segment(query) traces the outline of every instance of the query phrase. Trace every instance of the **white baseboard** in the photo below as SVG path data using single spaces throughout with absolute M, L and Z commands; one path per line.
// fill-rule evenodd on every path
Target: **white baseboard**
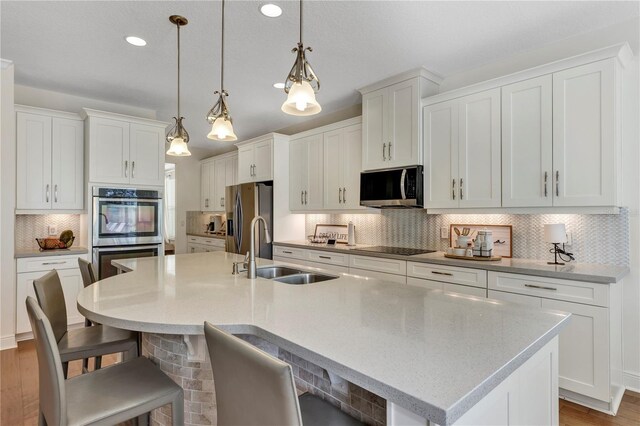
M 640 374 L 635 373 L 631 372 L 624 372 L 623 375 L 624 385 L 627 389 L 635 392 L 640 393 Z
M 9 335 L 11 336 L 7 336 L 0 338 L 0 350 L 11 349 L 17 347 L 17 343 L 15 337 L 15 335 Z

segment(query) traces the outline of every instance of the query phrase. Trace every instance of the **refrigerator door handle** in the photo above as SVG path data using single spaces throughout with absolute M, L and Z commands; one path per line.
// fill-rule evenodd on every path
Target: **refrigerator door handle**
M 234 236 L 236 243 L 236 253 L 240 253 L 242 238 L 242 225 L 243 221 L 242 214 L 241 189 L 242 188 L 238 187 L 236 195 L 234 210 Z

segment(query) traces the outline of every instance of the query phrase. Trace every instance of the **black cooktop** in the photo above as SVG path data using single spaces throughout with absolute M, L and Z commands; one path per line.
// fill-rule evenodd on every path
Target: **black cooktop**
M 428 253 L 432 253 L 437 250 L 431 250 L 411 248 L 402 247 L 380 246 L 373 246 L 371 247 L 358 248 L 358 251 L 366 251 L 380 253 L 409 256 Z

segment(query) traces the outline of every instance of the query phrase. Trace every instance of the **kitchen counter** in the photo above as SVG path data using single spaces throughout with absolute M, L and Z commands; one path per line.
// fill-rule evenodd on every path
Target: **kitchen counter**
M 530 259 L 504 258 L 499 261 L 484 261 L 444 258 L 444 252 L 438 252 L 409 256 L 395 255 L 357 250 L 365 245 L 359 245 L 348 247 L 344 245 L 328 246 L 324 244 L 312 244 L 306 241 L 288 241 L 286 242 L 274 242 L 274 245 L 328 251 L 336 251 L 341 252 L 348 251 L 352 254 L 357 255 L 397 259 L 409 261 L 481 269 L 491 271 L 511 273 L 588 282 L 606 284 L 618 282 L 630 272 L 628 267 L 614 265 L 571 262 L 561 266 L 548 265 L 546 261 Z
M 190 236 L 194 236 L 208 238 L 222 239 L 226 239 L 226 235 L 213 234 L 207 233 L 199 233 L 189 232 L 185 235 Z
M 244 275 L 231 275 L 232 262 L 242 260 L 244 256 L 219 252 L 149 258 L 114 260 L 113 264 L 124 271 L 133 271 L 105 279 L 81 291 L 77 307 L 87 318 L 103 324 L 142 332 L 181 335 L 202 335 L 205 319 L 234 334 L 253 334 L 302 357 L 388 400 L 390 407 L 398 406 L 441 425 L 451 424 L 470 409 L 532 357 L 557 342 L 557 334 L 568 322 L 569 314 L 526 307 L 500 301 L 483 299 L 342 274 L 337 279 L 308 285 L 290 285 L 260 278 L 251 281 Z M 257 259 L 259 266 L 271 265 L 273 261 Z
M 41 249 L 15 250 L 14 258 L 43 257 L 50 256 L 75 255 L 88 253 L 88 249 L 85 247 L 76 247 L 72 246 L 71 248 L 67 249 L 39 250 Z

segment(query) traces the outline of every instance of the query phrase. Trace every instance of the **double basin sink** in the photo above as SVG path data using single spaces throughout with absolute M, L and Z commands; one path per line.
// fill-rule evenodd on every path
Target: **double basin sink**
M 256 272 L 258 277 L 269 279 L 287 284 L 297 285 L 310 284 L 339 278 L 335 276 L 311 272 L 283 266 L 259 267 Z

